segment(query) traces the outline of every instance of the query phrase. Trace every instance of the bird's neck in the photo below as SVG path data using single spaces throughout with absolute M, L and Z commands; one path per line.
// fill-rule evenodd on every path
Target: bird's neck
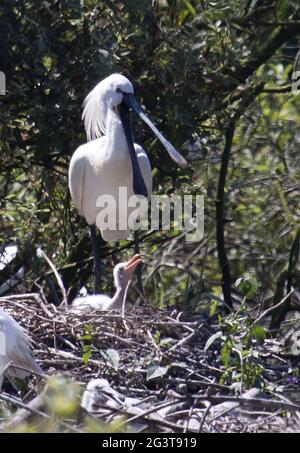
M 117 287 L 116 293 L 115 294 L 111 301 L 110 308 L 111 309 L 122 309 L 126 301 L 127 294 L 129 285 L 130 284 L 129 281 L 125 287 L 125 285 L 122 287 Z
M 106 124 L 106 152 L 108 157 L 115 158 L 119 158 L 123 157 L 127 158 L 128 149 L 125 135 L 121 120 L 119 115 L 113 108 L 109 108 L 108 110 Z

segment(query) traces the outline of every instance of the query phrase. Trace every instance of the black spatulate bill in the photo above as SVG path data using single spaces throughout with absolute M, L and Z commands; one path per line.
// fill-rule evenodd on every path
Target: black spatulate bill
M 148 193 L 146 185 L 142 175 L 135 150 L 134 145 L 131 126 L 130 122 L 129 109 L 128 105 L 124 102 L 122 102 L 119 108 L 120 116 L 124 131 L 127 142 L 132 164 L 133 176 L 133 190 L 136 195 L 141 195 L 147 197 Z
M 161 142 L 169 154 L 172 159 L 179 167 L 183 169 L 189 165 L 185 159 L 174 147 L 160 132 L 143 111 L 141 107 L 132 94 L 123 93 L 123 102 L 137 114 L 149 127 Z

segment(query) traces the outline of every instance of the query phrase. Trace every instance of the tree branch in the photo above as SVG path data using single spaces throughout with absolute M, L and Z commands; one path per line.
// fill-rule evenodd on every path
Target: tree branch
M 224 199 L 226 178 L 230 156 L 233 138 L 235 130 L 235 121 L 231 120 L 227 128 L 225 138 L 225 145 L 223 153 L 218 185 L 216 205 L 216 233 L 218 256 L 222 274 L 222 287 L 225 304 L 232 309 L 231 290 L 231 276 L 230 269 L 225 246 L 224 229 L 225 220 L 224 217 Z

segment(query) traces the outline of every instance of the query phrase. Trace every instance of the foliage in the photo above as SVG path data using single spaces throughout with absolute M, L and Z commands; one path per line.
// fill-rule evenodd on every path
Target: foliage
M 294 289 L 295 301 L 291 296 L 275 311 L 271 312 L 273 334 L 285 318 L 287 309 L 298 323 L 300 275 L 299 266 L 300 94 L 293 84 L 295 71 L 299 70 L 300 26 L 300 9 L 298 0 L 260 0 L 256 2 L 193 0 L 85 0 L 82 7 L 79 1 L 0 0 L 0 70 L 6 75 L 6 94 L 0 96 L 0 255 L 9 244 L 18 244 L 18 255 L 10 264 L 0 269 L 0 294 L 4 295 L 1 285 L 22 269 L 25 273 L 20 285 L 9 289 L 8 293 L 39 291 L 44 300 L 57 303 L 61 300 L 60 290 L 48 265 L 36 255 L 37 247 L 42 247 L 60 271 L 70 302 L 83 287 L 90 293 L 93 258 L 87 226 L 72 204 L 67 186 L 68 168 L 71 155 L 86 139 L 81 118 L 83 99 L 96 83 L 113 72 L 121 72 L 133 82 L 137 97 L 156 125 L 187 159 L 191 165 L 184 172 L 176 167 L 159 145 L 137 119 L 133 122 L 135 141 L 143 146 L 151 159 L 155 194 L 203 194 L 205 198 L 205 234 L 201 241 L 189 243 L 181 231 L 150 231 L 145 234 L 142 243 L 146 301 L 162 309 L 171 305 L 180 310 L 202 316 L 213 329 L 204 341 L 204 352 L 212 355 L 220 370 L 218 383 L 240 393 L 254 386 L 271 391 L 279 392 L 265 376 L 264 355 L 270 333 L 266 321 L 256 322 L 262 311 L 280 303 Z M 57 376 L 48 382 L 47 411 L 51 414 L 42 429 L 46 431 L 72 430 L 77 422 L 82 388 Z M 153 349 L 139 357 L 148 385 L 163 384 L 176 369 L 187 367 L 184 362 L 166 358 L 164 354 L 173 342 L 157 330 L 151 337 Z M 117 375 L 121 361 L 117 348 L 96 349 L 95 332 L 88 324 L 81 339 L 83 361 L 87 369 L 98 352 L 109 370 Z M 99 241 L 105 265 L 102 269 L 103 293 L 113 293 L 111 266 L 132 253 L 132 242 L 104 243 Z M 223 243 L 230 271 L 229 285 L 233 295 L 233 309 L 224 303 L 224 270 L 220 256 L 220 240 L 217 236 L 218 220 L 215 209 L 219 202 L 222 208 L 221 225 L 224 229 Z M 84 431 L 118 431 L 123 421 L 105 427 L 88 419 L 83 426 Z M 228 132 L 232 125 L 233 139 L 227 149 L 228 165 L 222 175 Z M 283 384 L 299 372 L 292 367 L 281 375 Z M 1 405 L 1 417 L 7 418 L 11 415 L 9 406 Z M 136 301 L 139 295 L 131 284 L 131 300 Z M 222 200 L 218 199 L 219 182 L 225 191 Z M 35 431 L 34 425 L 18 429 Z M 224 316 L 224 306 L 230 313 Z
M 177 304 L 191 310 L 222 296 L 220 268 L 216 253 L 215 222 L 215 203 L 220 161 L 228 119 L 234 115 L 243 104 L 247 104 L 237 121 L 226 184 L 226 245 L 233 281 L 248 273 L 257 283 L 257 290 L 250 297 L 269 302 L 276 291 L 277 279 L 288 261 L 291 240 L 300 216 L 298 205 L 300 96 L 291 92 L 291 77 L 299 40 L 299 6 L 297 1 L 267 0 L 248 10 L 237 0 L 213 2 L 207 0 L 105 1 L 86 0 L 82 8 L 75 2 L 2 0 L 0 12 L 0 68 L 7 76 L 7 93 L 1 97 L 0 127 L 1 145 L 0 186 L 1 246 L 18 243 L 18 258 L 1 272 L 1 281 L 5 280 L 22 266 L 26 269 L 24 284 L 27 290 L 34 290 L 46 280 L 48 297 L 54 301 L 52 278 L 46 264 L 36 258 L 35 248 L 40 244 L 59 269 L 71 300 L 82 286 L 91 287 L 92 258 L 87 228 L 74 209 L 67 188 L 67 173 L 70 156 L 78 146 L 86 140 L 81 120 L 82 102 L 89 90 L 100 80 L 114 71 L 119 71 L 134 81 L 137 97 L 169 140 L 187 156 L 191 167 L 184 172 L 174 167 L 158 143 L 135 121 L 135 138 L 147 151 L 152 161 L 155 193 L 205 193 L 205 238 L 198 243 L 189 243 L 175 232 L 155 232 L 145 237 L 142 251 L 147 265 L 146 296 L 156 305 Z M 100 245 L 109 265 L 104 273 L 104 292 L 112 292 L 110 265 L 121 256 L 113 244 Z M 123 242 L 119 245 L 127 257 L 131 244 Z
M 262 365 L 258 359 L 261 357 L 260 345 L 263 345 L 266 337 L 266 332 L 262 325 L 254 323 L 247 313 L 246 298 L 241 305 L 238 310 L 224 318 L 219 320 L 219 331 L 209 338 L 206 344 L 206 349 L 214 347 L 218 344 L 220 359 L 224 366 L 224 372 L 221 378 L 220 382 L 231 384 L 236 391 L 242 392 L 244 388 L 260 387 L 264 388 L 266 382 L 263 375 L 264 369 Z

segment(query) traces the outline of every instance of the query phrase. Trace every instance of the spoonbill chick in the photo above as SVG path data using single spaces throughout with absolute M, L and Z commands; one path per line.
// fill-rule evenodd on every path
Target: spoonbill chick
M 18 323 L 7 313 L 4 310 L 0 309 L 0 391 L 1 389 L 4 376 L 11 377 L 16 377 L 22 379 L 30 375 L 30 371 L 40 374 L 44 373 L 37 363 L 31 351 L 31 340 Z M 14 365 L 24 368 L 24 370 L 19 369 L 14 367 Z
M 76 298 L 72 304 L 72 308 L 77 311 L 104 310 L 115 310 L 124 309 L 128 290 L 134 271 L 141 262 L 140 255 L 136 254 L 127 262 L 117 264 L 114 268 L 113 275 L 114 273 L 114 282 L 116 289 L 115 295 L 111 298 L 108 296 L 100 294 Z

